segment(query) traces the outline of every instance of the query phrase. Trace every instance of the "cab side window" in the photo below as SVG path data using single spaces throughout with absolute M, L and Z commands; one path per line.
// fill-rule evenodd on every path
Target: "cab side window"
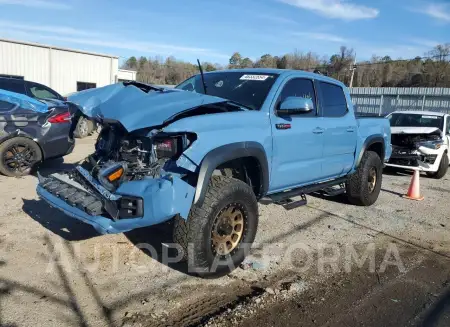
M 300 115 L 303 117 L 307 117 L 316 116 L 317 112 L 316 100 L 314 86 L 313 81 L 309 79 L 300 78 L 296 78 L 288 81 L 284 86 L 277 100 L 276 105 L 277 110 L 281 103 L 288 97 L 300 97 L 310 99 L 312 100 L 314 107 L 312 111 L 308 113 Z
M 324 117 L 341 117 L 345 115 L 348 111 L 347 103 L 345 95 L 343 89 L 339 86 L 334 84 L 323 82 L 319 82 L 321 94 L 321 107 Z

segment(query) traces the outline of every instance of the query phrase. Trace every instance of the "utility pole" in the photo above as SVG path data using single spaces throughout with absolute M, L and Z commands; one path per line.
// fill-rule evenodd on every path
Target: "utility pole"
M 351 69 L 352 72 L 351 75 L 350 85 L 349 86 L 350 88 L 353 87 L 354 74 L 355 74 L 356 66 L 356 52 L 355 54 L 354 63 Z

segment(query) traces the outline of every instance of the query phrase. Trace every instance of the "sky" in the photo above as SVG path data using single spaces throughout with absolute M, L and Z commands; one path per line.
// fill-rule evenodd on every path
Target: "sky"
M 321 56 L 329 56 L 338 52 L 341 44 L 354 49 L 358 60 L 368 60 L 373 55 L 383 56 L 388 55 L 394 59 L 421 56 L 438 44 L 450 43 L 450 0 L 431 1 L 419 0 L 220 0 L 136 0 L 132 1 L 106 0 L 0 0 L 0 38 L 12 39 L 116 55 L 120 57 L 122 61 L 130 56 L 173 56 L 179 59 L 193 62 L 198 59 L 224 65 L 235 51 L 254 60 L 265 54 L 280 55 L 297 50 L 303 52 L 311 51 Z

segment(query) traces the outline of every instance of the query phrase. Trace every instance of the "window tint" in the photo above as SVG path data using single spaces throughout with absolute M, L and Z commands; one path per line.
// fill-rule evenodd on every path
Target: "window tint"
M 25 89 L 24 84 L 23 82 L 11 79 L 4 79 L 0 78 L 0 89 L 4 89 L 5 90 L 22 94 L 25 94 Z
M 315 97 L 314 86 L 312 80 L 306 79 L 301 79 L 293 79 L 287 82 L 284 87 L 278 99 L 277 104 L 277 109 L 281 103 L 288 97 L 299 97 L 308 98 L 312 100 L 314 107 L 312 111 L 308 113 L 300 115 L 303 116 L 316 116 L 316 101 Z
M 13 79 L 24 80 L 24 76 L 12 75 L 4 74 L 0 74 L 0 78 L 11 78 Z
M 415 114 L 403 113 L 393 113 L 389 118 L 391 127 L 431 127 L 438 128 L 443 130 L 444 120 L 442 116 L 430 115 Z
M 82 82 L 77 82 L 77 92 L 82 91 L 87 89 L 96 88 L 96 83 Z
M 324 117 L 339 117 L 344 116 L 347 112 L 347 104 L 344 92 L 341 86 L 323 82 L 319 82 L 321 91 L 321 106 Z
M 447 118 L 447 132 L 450 136 L 450 116 L 448 117 Z
M 59 97 L 57 93 L 46 87 L 42 85 L 36 83 L 32 83 L 28 82 L 28 91 L 31 96 L 38 99 L 59 99 Z
M 207 94 L 219 97 L 236 102 L 253 110 L 259 110 L 263 104 L 274 83 L 279 76 L 273 73 L 255 74 L 251 72 L 213 72 L 204 74 L 204 80 Z M 197 75 L 181 83 L 175 88 L 187 91 L 201 93 L 205 93 L 201 75 Z

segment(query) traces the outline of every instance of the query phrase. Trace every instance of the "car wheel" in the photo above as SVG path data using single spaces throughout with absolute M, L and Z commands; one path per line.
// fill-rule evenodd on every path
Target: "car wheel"
M 448 170 L 449 166 L 449 161 L 448 154 L 446 153 L 444 153 L 441 160 L 438 170 L 435 172 L 427 172 L 427 176 L 437 179 L 442 179 L 446 174 Z
M 40 147 L 33 140 L 23 137 L 14 137 L 16 138 L 9 139 L 0 144 L 0 172 L 7 176 L 15 176 L 15 177 L 27 175 L 29 174 L 34 166 L 42 160 L 42 155 Z
M 382 181 L 382 174 L 383 166 L 380 158 L 377 153 L 370 151 L 365 152 L 357 170 L 349 179 L 346 184 L 346 191 L 348 199 L 352 204 L 364 206 L 369 206 L 376 202 L 380 193 Z
M 221 176 L 213 176 L 209 183 L 204 202 L 201 206 L 193 205 L 187 221 L 177 215 L 174 225 L 174 239 L 181 247 L 188 264 L 189 271 L 204 277 L 220 277 L 230 272 L 240 265 L 251 247 L 256 234 L 258 222 L 258 207 L 256 198 L 251 187 L 245 183 L 237 179 Z
M 86 118 L 82 117 L 80 117 L 77 123 L 76 127 L 74 131 L 74 136 L 78 138 L 84 138 L 88 136 L 89 134 L 89 126 L 88 121 Z

